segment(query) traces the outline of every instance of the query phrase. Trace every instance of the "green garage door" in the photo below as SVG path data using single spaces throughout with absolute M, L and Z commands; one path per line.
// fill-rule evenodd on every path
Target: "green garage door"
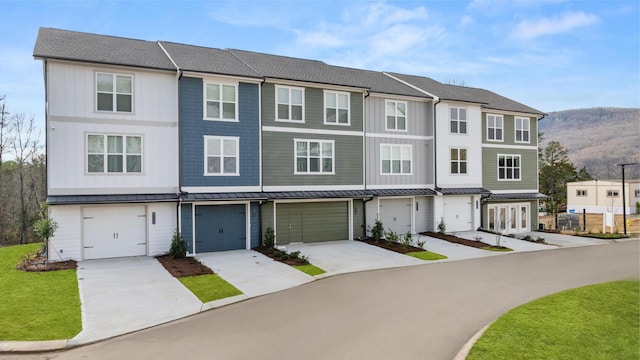
M 291 203 L 278 203 L 276 206 L 276 243 L 281 245 L 293 242 L 305 242 L 305 243 L 326 241 L 345 240 L 349 240 L 349 223 L 348 202 L 344 201 L 338 202 Z

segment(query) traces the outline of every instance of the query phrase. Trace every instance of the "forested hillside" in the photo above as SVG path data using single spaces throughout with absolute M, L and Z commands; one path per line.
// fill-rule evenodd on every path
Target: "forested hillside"
M 619 179 L 621 175 L 620 167 L 614 164 L 640 162 L 640 108 L 591 108 L 570 110 L 549 113 L 546 117 L 539 122 L 539 131 L 543 133 L 543 137 L 540 147 L 544 148 L 549 141 L 557 141 L 568 150 L 570 159 L 579 170 L 583 165 L 594 179 Z M 625 171 L 625 178 L 640 178 L 640 165 L 632 167 L 627 167 Z

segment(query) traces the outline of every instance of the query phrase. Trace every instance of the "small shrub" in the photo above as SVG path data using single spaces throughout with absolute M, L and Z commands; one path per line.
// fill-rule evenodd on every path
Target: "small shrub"
M 474 236 L 474 238 L 475 240 L 480 242 L 483 238 L 480 236 Z
M 441 217 L 440 221 L 437 226 L 438 230 L 439 233 L 444 234 L 446 231 L 446 224 L 444 220 L 444 217 Z
M 522 240 L 529 241 L 529 242 L 533 241 L 532 237 L 529 235 L 525 235 L 522 239 Z
M 375 242 L 378 242 L 383 236 L 384 232 L 384 228 L 382 223 L 380 220 L 376 220 L 374 225 L 372 229 L 371 230 L 372 237 L 374 238 Z
M 416 243 L 419 248 L 423 248 L 424 250 L 424 246 L 426 243 L 426 238 L 418 238 L 420 239 L 416 241 Z
M 398 234 L 391 229 L 388 229 L 385 233 L 385 238 L 388 243 L 397 243 L 399 242 L 399 238 Z
M 298 258 L 300 255 L 300 251 L 294 251 L 290 253 L 289 254 L 291 258 Z
M 640 214 L 640 202 L 637 201 L 635 204 L 635 212 L 636 214 Z
M 402 241 L 402 245 L 405 247 L 411 246 L 413 242 L 413 235 L 410 231 L 406 231 L 408 232 L 403 236 Z
M 538 236 L 536 240 L 537 243 L 545 243 L 545 239 L 542 237 Z
M 187 249 L 186 243 L 181 236 L 180 232 L 176 229 L 174 232 L 169 252 L 171 256 L 175 259 L 184 258 L 186 257 Z
M 48 245 L 49 241 L 54 235 L 58 227 L 57 222 L 52 219 L 49 215 L 49 209 L 47 204 L 43 202 L 41 205 L 40 215 L 40 219 L 35 222 L 33 226 L 33 230 L 37 237 L 43 242 L 43 246 L 45 258 L 48 256 Z
M 263 245 L 270 248 L 274 247 L 275 243 L 275 233 L 273 228 L 268 226 L 265 232 L 263 241 Z

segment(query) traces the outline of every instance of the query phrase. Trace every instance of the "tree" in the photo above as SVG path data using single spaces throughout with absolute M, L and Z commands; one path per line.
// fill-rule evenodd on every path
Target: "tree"
M 45 259 L 48 259 L 48 249 L 49 239 L 53 237 L 59 225 L 50 217 L 48 205 L 45 203 L 41 204 L 40 218 L 34 223 L 33 228 L 35 235 L 43 241 L 43 247 L 44 251 Z
M 559 207 L 566 204 L 567 199 L 566 186 L 567 182 L 589 180 L 592 178 L 584 167 L 577 172 L 575 166 L 569 159 L 568 154 L 568 150 L 556 141 L 550 141 L 543 151 L 540 161 L 539 172 L 539 181 L 540 191 L 550 197 L 547 203 L 548 210 L 553 214 L 557 213 Z

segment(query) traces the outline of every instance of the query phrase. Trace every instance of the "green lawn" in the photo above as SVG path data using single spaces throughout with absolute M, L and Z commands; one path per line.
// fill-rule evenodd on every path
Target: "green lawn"
M 419 251 L 415 252 L 410 252 L 405 254 L 419 259 L 426 260 L 436 260 L 447 259 L 447 256 L 446 256 L 428 251 Z
M 29 273 L 18 271 L 15 267 L 23 255 L 37 250 L 42 244 L 29 244 L 0 248 L 0 341 L 26 341 L 68 339 L 72 338 L 82 330 L 81 312 L 76 270 L 66 270 L 47 272 L 37 272 Z
M 242 294 L 243 293 L 216 274 L 210 274 L 208 275 L 203 275 L 183 277 L 177 279 L 204 303 L 212 301 Z
M 326 271 L 320 268 L 310 264 L 306 265 L 302 265 L 292 266 L 295 268 L 309 275 L 314 276 L 325 273 Z
M 640 280 L 628 280 L 584 287 L 563 292 L 542 298 L 509 311 L 489 327 L 472 349 L 467 359 L 471 360 L 484 359 L 581 359 L 640 359 Z
M 512 249 L 508 248 L 502 248 L 491 246 L 485 246 L 487 247 L 482 247 L 481 249 L 489 251 L 500 252 L 508 252 L 513 251 Z

